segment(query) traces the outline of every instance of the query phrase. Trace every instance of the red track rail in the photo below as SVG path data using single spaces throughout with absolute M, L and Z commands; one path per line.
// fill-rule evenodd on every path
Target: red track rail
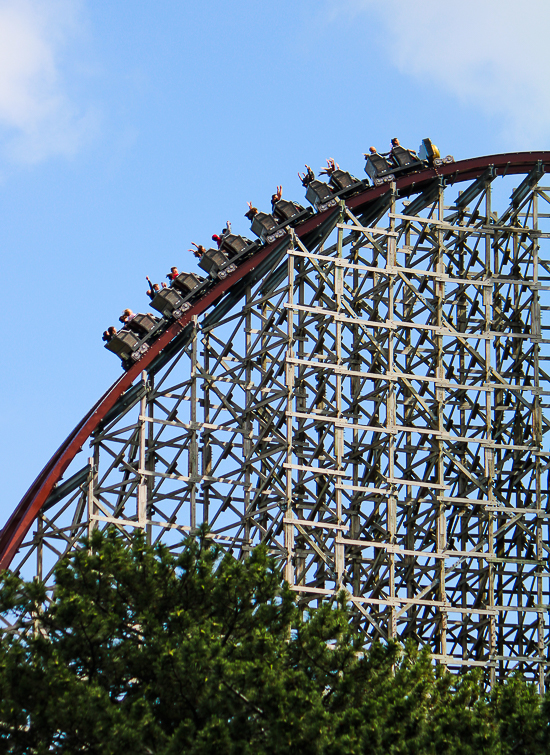
M 8 568 L 30 527 L 58 481 L 83 445 L 123 394 L 141 373 L 196 315 L 203 313 L 212 303 L 245 275 L 266 259 L 277 245 L 276 243 L 263 248 L 224 280 L 220 282 L 157 339 L 143 357 L 115 382 L 69 435 L 40 473 L 14 511 L 0 534 L 0 569 Z M 492 164 L 497 175 L 528 173 L 541 160 L 546 170 L 550 170 L 550 151 L 510 153 L 480 157 L 443 165 L 437 168 L 403 176 L 396 182 L 399 195 L 404 196 L 419 192 L 435 178 L 442 177 L 449 183 L 476 179 Z M 364 192 L 345 201 L 347 206 L 356 213 L 390 189 L 387 185 L 367 188 Z M 312 217 L 295 231 L 299 237 L 305 236 L 323 223 L 331 212 L 326 212 Z

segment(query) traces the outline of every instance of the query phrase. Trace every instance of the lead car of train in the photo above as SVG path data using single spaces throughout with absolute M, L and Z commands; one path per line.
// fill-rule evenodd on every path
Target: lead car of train
M 200 257 L 199 266 L 207 274 L 207 278 L 191 273 L 180 273 L 172 282 L 170 288 L 159 289 L 149 305 L 162 316 L 138 313 L 106 343 L 106 348 L 119 356 L 126 371 L 144 356 L 152 343 L 173 321 L 177 320 L 217 282 L 224 279 L 246 260 L 256 253 L 264 245 L 268 245 L 288 234 L 288 230 L 304 223 L 314 212 L 320 213 L 337 206 L 339 199 L 344 199 L 363 191 L 370 185 L 369 179 L 359 180 L 347 172 L 336 167 L 330 174 L 328 182 L 318 181 L 311 171 L 304 183 L 307 188 L 306 198 L 314 208 L 306 208 L 295 202 L 279 199 L 273 206 L 272 213 L 257 212 L 252 219 L 251 230 L 257 237 L 255 241 L 226 231 L 221 238 L 219 248 L 210 248 Z M 376 187 L 390 182 L 403 175 L 454 161 L 451 155 L 441 159 L 439 152 L 430 139 L 424 139 L 417 153 L 395 145 L 388 156 L 372 152 L 366 155 L 365 172 Z

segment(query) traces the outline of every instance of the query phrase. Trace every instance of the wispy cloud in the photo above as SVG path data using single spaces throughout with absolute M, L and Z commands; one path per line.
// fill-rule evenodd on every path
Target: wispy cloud
M 366 24 L 382 27 L 379 39 L 385 39 L 389 57 L 401 72 L 424 82 L 426 86 L 434 85 L 500 119 L 503 135 L 525 143 L 550 135 L 550 98 L 548 94 L 550 75 L 550 46 L 546 43 L 550 33 L 550 5 L 547 0 L 463 0 L 457 3 L 435 0 L 336 0 L 331 5 L 333 11 L 364 15 Z
M 0 141 L 4 158 L 15 162 L 34 163 L 55 155 L 73 156 L 94 129 L 96 118 L 91 108 L 83 108 L 69 93 L 67 75 L 71 61 L 67 52 L 82 32 L 81 7 L 79 0 L 0 0 Z

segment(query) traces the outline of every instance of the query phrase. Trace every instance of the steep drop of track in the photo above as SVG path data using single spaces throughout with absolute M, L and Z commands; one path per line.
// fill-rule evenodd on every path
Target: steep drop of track
M 188 310 L 180 320 L 176 321 L 154 342 L 144 356 L 127 372 L 120 376 L 77 425 L 47 463 L 11 515 L 0 535 L 0 569 L 8 568 L 29 529 L 67 468 L 88 438 L 105 419 L 144 370 L 154 369 L 155 364 L 182 333 L 194 317 L 200 315 L 254 272 L 270 269 L 270 260 L 278 259 L 288 242 L 288 237 L 264 247 L 225 279 L 217 284 Z M 438 178 L 449 184 L 477 179 L 492 165 L 496 176 L 511 174 L 528 174 L 540 162 L 546 173 L 550 168 L 550 151 L 510 153 L 472 158 L 403 176 L 396 181 L 398 197 L 405 197 L 422 192 Z M 294 231 L 307 247 L 309 239 L 315 239 L 324 227 L 330 227 L 339 213 L 339 209 L 332 209 L 312 217 Z M 386 185 L 371 187 L 345 201 L 347 206 L 356 216 L 365 213 L 370 205 L 391 189 Z

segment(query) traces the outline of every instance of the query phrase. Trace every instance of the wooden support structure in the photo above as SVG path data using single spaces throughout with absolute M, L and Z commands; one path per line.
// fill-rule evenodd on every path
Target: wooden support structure
M 88 478 L 74 493 L 43 512 L 13 565 L 23 573 L 33 564 L 46 580 L 58 559 L 92 527 L 117 526 L 120 530 L 145 529 L 150 540 L 178 548 L 182 537 L 207 521 L 214 539 L 242 559 L 259 543 L 266 542 L 304 607 L 345 589 L 368 638 L 408 638 L 430 647 L 436 661 L 454 669 L 482 665 L 491 681 L 518 667 L 544 690 L 548 673 L 549 601 L 548 418 L 550 339 L 545 311 L 550 310 L 549 189 L 535 183 L 507 204 L 490 173 L 472 191 L 470 207 L 442 179 L 430 191 L 430 203 L 413 215 L 395 190 L 368 224 L 342 201 L 332 232 L 313 248 L 292 233 L 283 259 L 247 287 L 243 298 L 218 321 L 194 317 L 191 337 L 155 376 L 144 373 L 141 396 L 94 432 Z

